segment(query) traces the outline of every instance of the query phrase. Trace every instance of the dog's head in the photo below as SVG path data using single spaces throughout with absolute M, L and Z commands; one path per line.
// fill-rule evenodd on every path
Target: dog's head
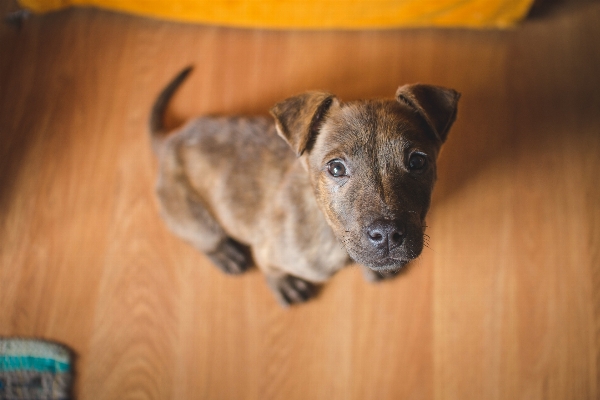
M 271 110 L 279 134 L 297 154 L 308 172 L 317 201 L 332 229 L 345 246 L 349 254 L 355 261 L 378 271 L 396 271 L 421 254 L 424 243 L 425 217 L 430 205 L 431 194 L 436 177 L 436 158 L 456 117 L 459 94 L 454 90 L 428 85 L 416 84 L 403 86 L 398 89 L 395 100 L 373 100 L 342 103 L 333 95 L 321 92 L 310 92 L 287 99 L 275 105 Z

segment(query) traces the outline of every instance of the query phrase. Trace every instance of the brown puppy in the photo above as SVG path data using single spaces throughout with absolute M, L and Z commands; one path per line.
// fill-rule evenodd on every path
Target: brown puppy
M 225 273 L 242 273 L 254 262 L 265 274 L 269 284 L 283 305 L 304 301 L 314 295 L 314 284 L 321 283 L 353 260 L 365 266 L 371 280 L 381 279 L 398 271 L 407 263 L 420 255 L 424 244 L 424 226 L 436 174 L 436 157 L 456 117 L 459 94 L 453 90 L 422 84 L 401 86 L 397 91 L 395 100 L 373 100 L 342 103 L 332 94 L 320 92 L 308 92 L 280 102 L 270 110 L 275 121 L 261 117 L 201 117 L 190 122 L 174 134 L 168 136 L 162 124 L 162 117 L 170 97 L 190 72 L 190 67 L 180 73 L 163 91 L 155 103 L 150 120 L 152 143 L 160 163 L 157 191 L 164 219 L 172 230 L 207 255 Z

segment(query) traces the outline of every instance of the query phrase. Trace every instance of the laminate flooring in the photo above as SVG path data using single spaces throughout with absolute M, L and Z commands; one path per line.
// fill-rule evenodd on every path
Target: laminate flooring
M 48 338 L 66 344 L 77 353 L 75 394 L 82 399 L 600 399 L 600 3 L 593 1 L 553 2 L 517 27 L 509 30 L 428 29 L 352 32 L 263 31 L 181 24 L 88 9 L 74 9 L 29 18 L 19 27 L 0 24 L 0 335 Z M 156 168 L 146 130 L 149 109 L 158 91 L 183 67 L 191 63 L 196 69 L 171 102 L 168 123 L 173 126 L 198 114 L 264 114 L 278 100 L 309 89 L 326 89 L 344 100 L 393 96 L 398 85 L 420 81 L 454 88 L 462 92 L 458 118 L 439 159 L 437 184 L 428 220 L 430 244 L 406 274 L 382 284 L 367 284 L 356 266 L 339 272 L 312 302 L 285 310 L 277 305 L 258 270 L 236 277 L 222 275 L 205 257 L 169 232 L 159 217 L 153 190 Z M 0 1 L 0 11 L 12 10 L 12 3 Z

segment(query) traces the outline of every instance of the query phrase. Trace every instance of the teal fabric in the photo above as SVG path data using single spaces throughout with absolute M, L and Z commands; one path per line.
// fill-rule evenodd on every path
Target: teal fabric
M 73 352 L 64 345 L 45 340 L 18 338 L 0 338 L 0 400 L 67 400 L 71 398 Z
M 61 362 L 57 360 L 49 358 L 42 358 L 30 356 L 6 356 L 0 355 L 0 372 L 3 371 L 30 370 L 41 372 L 61 373 L 70 371 L 70 365 L 67 363 Z

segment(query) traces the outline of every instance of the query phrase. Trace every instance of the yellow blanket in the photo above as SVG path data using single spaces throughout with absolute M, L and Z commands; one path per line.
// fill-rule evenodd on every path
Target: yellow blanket
M 485 28 L 490 27 L 509 27 L 525 17 L 534 0 L 275 0 L 19 0 L 21 5 L 35 12 L 45 12 L 71 6 L 92 6 L 157 18 L 229 26 L 281 29 L 370 29 L 431 26 Z

